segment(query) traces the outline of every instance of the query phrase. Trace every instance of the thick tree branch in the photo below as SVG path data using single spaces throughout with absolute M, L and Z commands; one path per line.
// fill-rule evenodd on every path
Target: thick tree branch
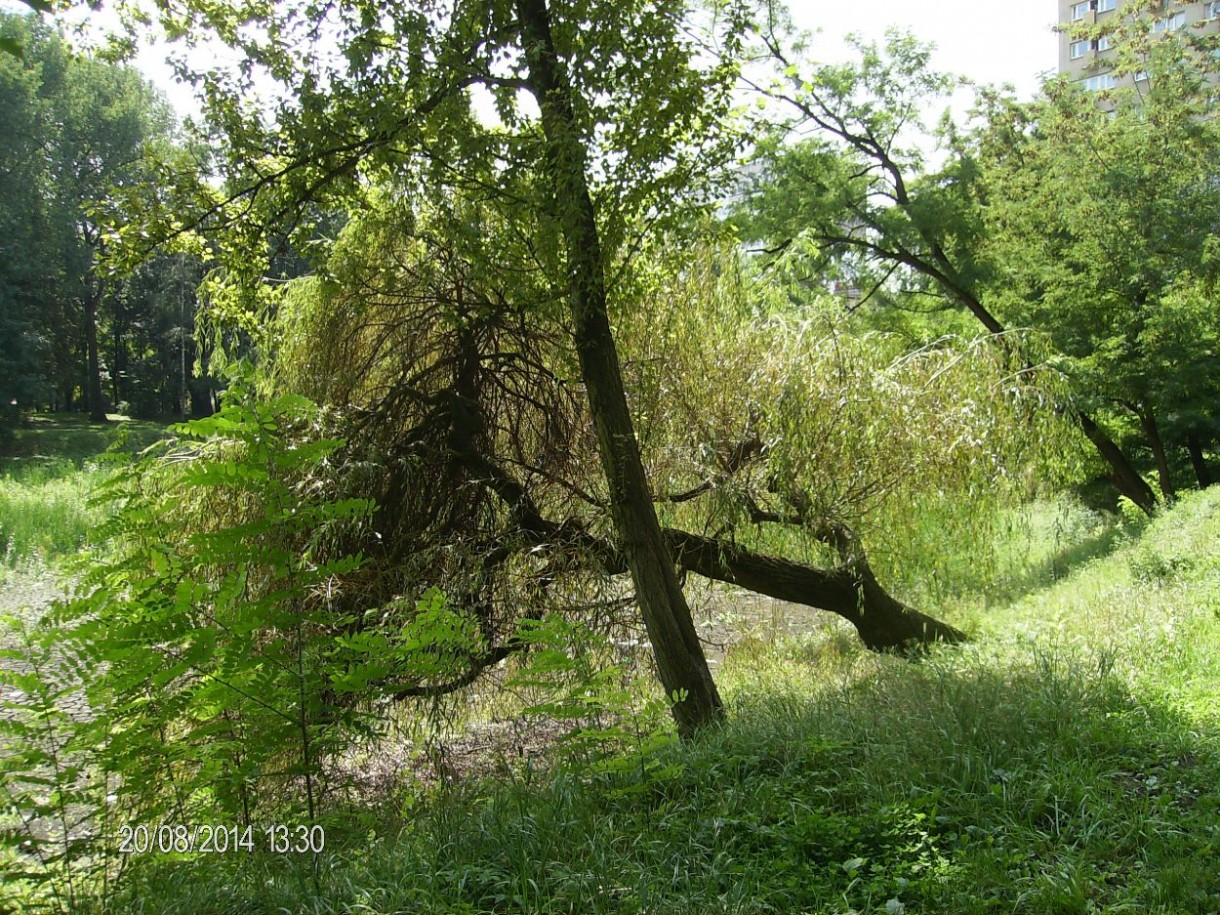
M 766 596 L 835 613 L 852 623 L 865 645 L 873 651 L 907 650 L 930 642 L 961 643 L 968 637 L 959 630 L 909 607 L 889 595 L 880 585 L 866 564 L 823 570 L 788 560 L 752 552 L 736 545 L 668 528 L 666 533 L 681 569 L 715 580 L 729 583 Z

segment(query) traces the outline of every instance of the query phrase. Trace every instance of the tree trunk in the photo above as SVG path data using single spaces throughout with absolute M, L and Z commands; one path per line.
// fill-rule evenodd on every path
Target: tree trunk
M 125 339 L 124 316 L 122 308 L 122 296 L 116 296 L 113 302 L 112 329 L 111 337 L 112 347 L 112 354 L 110 362 L 111 372 L 111 393 L 112 403 L 117 405 L 130 398 L 124 396 L 128 393 L 124 388 L 127 363 L 125 348 Z
M 547 0 L 517 0 L 516 6 L 532 92 L 540 107 L 543 132 L 547 141 L 546 172 L 552 189 L 553 213 L 564 235 L 574 341 L 597 435 L 600 457 L 609 487 L 611 516 L 634 582 L 637 598 L 666 694 L 682 696 L 671 708 L 679 733 L 686 738 L 703 726 L 723 719 L 723 706 L 712 678 L 652 502 L 622 382 L 620 366 L 607 312 L 604 264 L 594 208 L 587 182 L 585 151 L 571 106 L 571 89 L 554 49 Z
M 832 612 L 851 622 L 866 646 L 875 651 L 907 651 L 932 642 L 959 643 L 967 640 L 967 636 L 955 628 L 906 606 L 888 593 L 877 581 L 867 563 L 862 559 L 833 570 L 825 570 L 778 558 L 755 553 L 722 541 L 668 528 L 666 534 L 672 544 L 680 566 L 685 570 L 778 599 Z
M 86 395 L 90 421 L 102 423 L 108 422 L 102 387 L 98 338 L 98 300 L 101 294 L 91 287 L 86 294 L 85 309 L 85 331 L 87 358 Z
M 1087 413 L 1077 412 L 1076 417 L 1082 429 L 1111 469 L 1111 478 L 1119 492 L 1147 514 L 1151 515 L 1156 507 L 1156 498 L 1151 488 L 1130 463 L 1118 447 L 1092 419 Z
M 1192 434 L 1187 437 L 1186 448 L 1200 489 L 1205 489 L 1212 485 L 1212 478 L 1204 456 L 1202 445 L 1197 436 Z
M 1145 439 L 1151 448 L 1157 470 L 1159 487 L 1165 502 L 1170 502 L 1175 498 L 1176 494 L 1171 477 L 1164 446 L 1155 417 L 1151 412 L 1142 411 L 1137 413 Z
M 662 531 L 681 569 L 779 599 L 834 613 L 852 622 L 865 645 L 875 651 L 909 650 L 933 642 L 957 643 L 968 639 L 960 630 L 908 607 L 888 594 L 876 580 L 859 545 L 847 531 L 830 538 L 841 552 L 852 558 L 829 571 L 785 559 L 755 553 L 731 543 L 674 529 Z M 545 518 L 521 483 L 474 447 L 472 439 L 452 438 L 455 457 L 462 461 L 469 473 L 494 492 L 510 510 L 520 528 L 508 539 L 521 542 L 528 548 L 559 548 L 566 557 L 586 556 L 609 575 L 619 575 L 632 571 L 623 552 L 615 544 L 591 534 L 573 518 L 558 522 Z M 477 414 L 477 403 L 471 402 L 466 407 Z

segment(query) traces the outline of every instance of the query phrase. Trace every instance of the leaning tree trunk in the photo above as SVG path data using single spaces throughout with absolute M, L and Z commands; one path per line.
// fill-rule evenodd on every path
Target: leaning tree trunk
M 956 628 L 910 608 L 886 592 L 862 557 L 835 569 L 826 570 L 780 558 L 759 554 L 722 541 L 668 528 L 665 533 L 673 546 L 679 564 L 684 570 L 778 599 L 835 613 L 852 623 L 866 647 L 876 651 L 908 651 L 934 642 L 959 643 L 967 640 L 967 636 Z
M 567 250 L 569 301 L 575 345 L 597 435 L 600 457 L 609 487 L 611 516 L 634 582 L 637 598 L 666 693 L 683 697 L 672 708 L 679 733 L 685 737 L 723 717 L 723 706 L 712 678 L 653 505 L 624 390 L 619 361 L 608 318 L 603 257 L 593 204 L 587 183 L 585 151 L 573 113 L 570 84 L 562 70 L 553 44 L 547 0 L 517 0 L 516 5 L 531 88 L 539 106 L 547 148 L 547 175 L 552 187 L 554 214 L 562 230 Z
M 1157 500 L 1151 488 L 1136 470 L 1121 449 L 1097 424 L 1086 412 L 1076 411 L 1074 415 L 1079 425 L 1110 469 L 1110 478 L 1119 492 L 1150 516 L 1156 508 Z M 924 229 L 924 236 L 932 252 L 932 263 L 919 258 L 909 264 L 935 281 L 952 297 L 965 307 L 993 336 L 998 337 L 1006 333 L 1006 327 L 989 310 L 958 273 L 940 244 Z M 899 205 L 906 205 L 905 191 L 901 191 Z
M 1110 478 L 1120 493 L 1147 514 L 1151 515 L 1156 508 L 1157 500 L 1151 488 L 1134 467 L 1119 448 L 1088 414 L 1078 411 L 1075 415 L 1081 428 L 1111 469 Z
M 1157 500 L 1151 488 L 1135 468 L 1119 446 L 1100 428 L 1090 415 L 1082 411 L 1075 411 L 1077 422 L 1104 461 L 1110 468 L 1110 478 L 1120 494 L 1125 496 L 1146 514 L 1151 515 L 1156 508 Z M 1003 326 L 982 304 L 977 298 L 963 289 L 957 296 L 992 334 L 1002 334 L 1006 332 Z
M 968 283 L 964 282 L 939 240 L 925 227 L 920 230 L 931 252 L 931 263 L 917 258 L 911 266 L 938 282 L 945 291 L 965 307 L 993 336 L 1000 337 L 1006 333 L 1006 327 L 984 304 Z M 1150 516 L 1158 504 L 1151 488 L 1142 478 L 1116 443 L 1084 411 L 1076 411 L 1075 418 L 1102 458 L 1111 468 L 1110 478 L 1120 492 Z M 896 202 L 905 208 L 910 203 L 905 187 L 900 182 Z

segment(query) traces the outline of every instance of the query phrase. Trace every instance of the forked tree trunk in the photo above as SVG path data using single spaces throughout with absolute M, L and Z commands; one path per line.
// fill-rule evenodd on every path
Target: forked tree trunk
M 515 0 L 532 93 L 540 106 L 542 127 L 547 142 L 546 171 L 553 190 L 553 214 L 561 227 L 567 251 L 569 302 L 575 345 L 597 435 L 601 463 L 607 478 L 612 520 L 635 586 L 637 598 L 665 691 L 684 697 L 672 706 L 679 733 L 686 738 L 703 726 L 723 719 L 723 706 L 709 670 L 664 537 L 656 515 L 636 441 L 607 310 L 604 264 L 595 213 L 586 177 L 586 155 L 573 112 L 570 85 L 555 52 L 546 0 Z

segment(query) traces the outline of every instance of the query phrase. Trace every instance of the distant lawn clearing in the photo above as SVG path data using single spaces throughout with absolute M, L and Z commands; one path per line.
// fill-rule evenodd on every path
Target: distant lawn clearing
M 98 459 L 114 446 L 129 452 L 140 450 L 167 434 L 165 425 L 113 415 L 110 425 L 93 424 L 79 415 L 35 414 L 10 432 L 9 438 L 0 441 L 0 566 L 13 567 L 27 561 L 49 562 L 77 552 L 85 543 L 87 532 L 98 523 L 102 515 L 88 504 L 90 490 L 106 475 Z

